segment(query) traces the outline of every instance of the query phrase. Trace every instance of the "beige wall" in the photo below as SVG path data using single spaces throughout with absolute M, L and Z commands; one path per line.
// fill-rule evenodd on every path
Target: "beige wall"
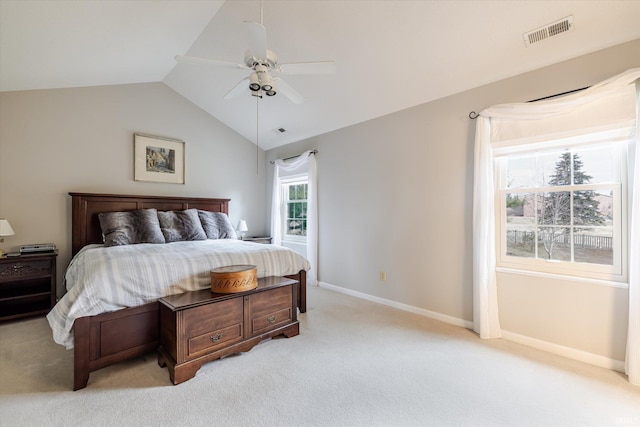
M 151 195 L 175 195 L 231 198 L 230 217 L 235 226 L 240 218 L 246 219 L 253 235 L 265 232 L 264 153 L 260 152 L 260 173 L 256 174 L 256 149 L 254 145 L 161 83 L 70 89 L 7 92 L 0 94 L 0 217 L 7 217 L 16 233 L 0 244 L 4 250 L 17 250 L 22 244 L 52 242 L 60 249 L 58 265 L 60 279 L 70 259 L 70 199 L 68 191 Z M 186 185 L 139 182 L 133 180 L 133 136 L 136 132 L 185 140 Z M 62 294 L 63 286 L 59 279 L 58 294 Z
M 467 115 L 498 103 L 526 101 L 594 84 L 629 68 L 640 66 L 640 40 L 628 43 L 465 92 L 267 152 L 267 160 L 295 155 L 309 148 L 318 148 L 319 238 L 319 281 L 335 286 L 467 321 L 472 321 L 472 203 L 474 122 Z M 627 289 L 509 274 L 499 274 L 500 319 L 503 329 L 517 335 L 609 359 L 623 360 L 626 336 Z M 379 271 L 387 272 L 387 282 L 379 281 Z M 273 171 L 269 167 L 269 183 Z

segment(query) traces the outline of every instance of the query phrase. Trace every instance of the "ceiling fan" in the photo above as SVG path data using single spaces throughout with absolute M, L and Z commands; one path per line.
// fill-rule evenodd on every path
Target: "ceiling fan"
M 248 31 L 249 47 L 245 54 L 243 64 L 205 58 L 179 55 L 175 57 L 176 61 L 183 63 L 208 65 L 245 70 L 251 70 L 250 75 L 243 79 L 224 95 L 224 99 L 230 99 L 249 88 L 253 96 L 260 97 L 264 94 L 269 97 L 280 93 L 298 105 L 303 102 L 303 96 L 280 77 L 272 77 L 271 72 L 284 75 L 305 74 L 331 74 L 336 72 L 335 63 L 331 61 L 303 62 L 279 64 L 275 53 L 267 49 L 266 34 L 266 29 L 261 23 L 245 21 L 244 24 Z

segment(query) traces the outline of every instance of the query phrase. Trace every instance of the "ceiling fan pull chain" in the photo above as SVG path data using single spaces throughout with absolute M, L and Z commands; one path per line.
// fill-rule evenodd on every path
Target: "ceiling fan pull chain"
M 259 101 L 260 97 L 256 97 L 256 174 L 259 175 Z

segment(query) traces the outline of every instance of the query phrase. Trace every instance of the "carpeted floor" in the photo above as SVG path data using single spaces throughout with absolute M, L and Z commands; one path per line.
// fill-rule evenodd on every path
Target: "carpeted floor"
M 577 362 L 503 340 L 481 341 L 474 332 L 313 286 L 308 291 L 309 311 L 301 316 L 301 335 L 288 339 L 275 339 L 263 342 L 249 352 L 205 364 L 193 379 L 175 387 L 170 383 L 167 370 L 157 366 L 155 354 L 91 373 L 88 388 L 72 393 L 72 352 L 54 343 L 44 317 L 0 325 L 0 426 L 441 426 L 640 426 L 640 387 L 631 386 L 622 374 Z

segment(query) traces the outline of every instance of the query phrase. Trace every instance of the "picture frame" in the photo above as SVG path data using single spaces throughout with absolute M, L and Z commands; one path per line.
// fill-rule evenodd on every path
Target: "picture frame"
M 134 133 L 134 181 L 142 181 L 164 183 L 185 184 L 185 142 L 180 140 L 138 133 Z

